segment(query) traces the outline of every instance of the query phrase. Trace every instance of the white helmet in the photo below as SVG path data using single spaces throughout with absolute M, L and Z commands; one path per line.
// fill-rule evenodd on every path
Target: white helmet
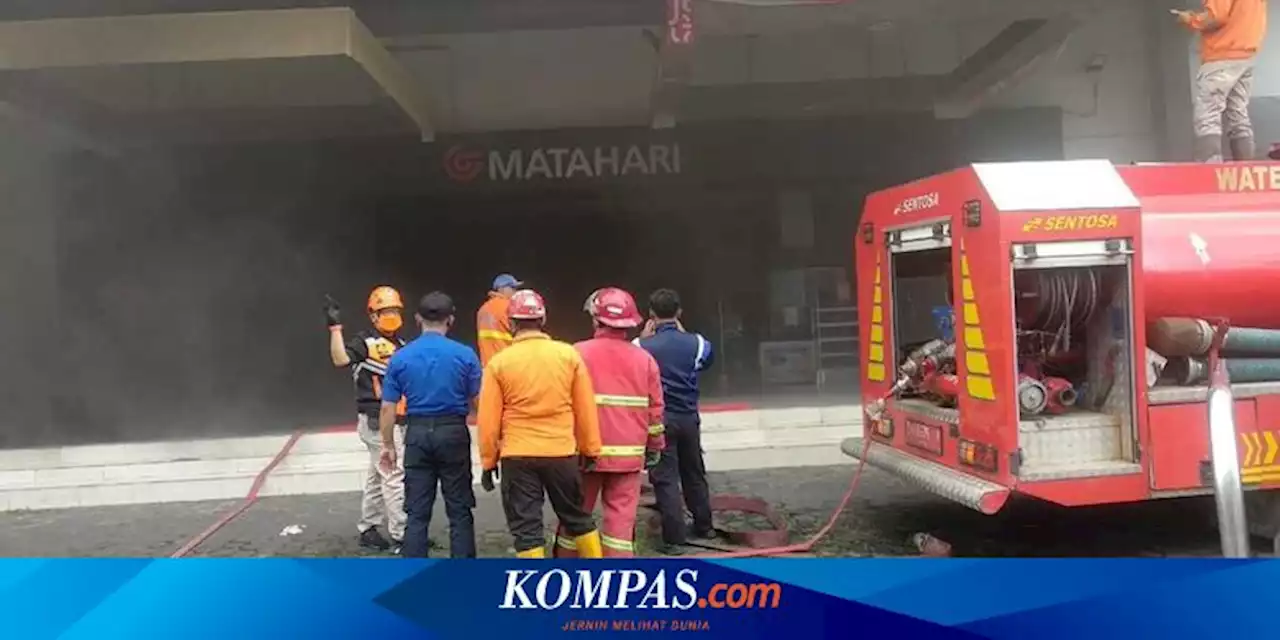
M 594 317 L 594 313 L 595 301 L 597 297 L 605 288 L 601 288 L 594 291 L 590 294 L 584 303 L 583 307 L 583 311 Z

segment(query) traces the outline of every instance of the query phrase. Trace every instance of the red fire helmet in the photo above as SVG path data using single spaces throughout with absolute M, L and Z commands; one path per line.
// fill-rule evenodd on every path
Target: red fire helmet
M 619 288 L 609 287 L 600 290 L 592 296 L 590 313 L 601 324 L 609 327 L 623 329 L 633 328 L 641 324 L 641 317 L 634 299 L 631 294 Z
M 540 320 L 546 318 L 546 307 L 543 299 L 537 292 L 530 289 L 516 291 L 510 298 L 508 309 L 508 315 L 511 319 L 526 320 Z

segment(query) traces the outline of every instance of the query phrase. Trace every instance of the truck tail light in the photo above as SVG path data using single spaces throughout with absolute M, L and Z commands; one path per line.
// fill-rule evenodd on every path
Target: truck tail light
M 870 421 L 871 429 L 871 433 L 876 436 L 888 440 L 892 440 L 894 433 L 894 426 L 892 418 L 888 417 L 884 417 L 879 419 Z
M 981 224 L 981 202 L 977 200 L 971 200 L 963 204 L 963 220 L 966 227 L 979 227 Z
M 867 244 L 873 244 L 875 235 L 874 232 L 874 226 L 870 223 L 864 223 L 862 226 L 863 241 Z
M 998 453 L 995 447 L 961 439 L 958 443 L 958 460 L 960 464 L 972 467 L 992 473 L 996 473 L 998 469 Z

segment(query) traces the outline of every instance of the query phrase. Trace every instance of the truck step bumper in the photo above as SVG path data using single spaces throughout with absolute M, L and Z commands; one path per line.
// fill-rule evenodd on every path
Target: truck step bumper
M 866 463 L 912 482 L 929 491 L 988 515 L 998 512 L 1005 505 L 1010 493 L 1010 488 L 960 472 L 940 464 L 917 458 L 899 451 L 889 446 L 873 442 L 867 452 Z M 855 437 L 842 440 L 841 448 L 844 453 L 856 459 L 862 459 L 864 443 L 863 438 Z

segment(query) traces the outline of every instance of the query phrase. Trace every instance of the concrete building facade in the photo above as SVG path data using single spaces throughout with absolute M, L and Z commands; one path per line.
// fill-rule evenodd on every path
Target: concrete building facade
M 0 8 L 0 47 L 6 203 L 0 254 L 0 352 L 12 364 L 0 381 L 0 447 L 267 433 L 346 420 L 349 380 L 327 366 L 319 305 L 327 292 L 342 300 L 356 325 L 366 290 L 382 282 L 401 287 L 410 298 L 440 286 L 466 306 L 477 304 L 494 273 L 515 271 L 549 294 L 556 333 L 574 339 L 587 329 L 576 311 L 589 290 L 612 282 L 638 291 L 672 285 L 686 294 L 691 321 L 725 348 L 726 359 L 708 384 L 719 397 L 754 398 L 814 387 L 807 379 L 773 388 L 768 354 L 815 342 L 814 309 L 847 301 L 857 211 L 866 192 L 973 161 L 1100 158 L 1130 163 L 1189 159 L 1191 39 L 1155 0 L 933 0 L 808 3 L 783 0 L 612 0 L 381 2 L 351 0 L 349 9 L 318 1 L 46 0 Z M 1269 112 L 1280 77 L 1266 53 L 1259 61 L 1259 147 L 1280 135 L 1280 114 Z M 827 391 L 848 402 L 851 384 Z M 469 317 L 457 337 L 470 340 Z

